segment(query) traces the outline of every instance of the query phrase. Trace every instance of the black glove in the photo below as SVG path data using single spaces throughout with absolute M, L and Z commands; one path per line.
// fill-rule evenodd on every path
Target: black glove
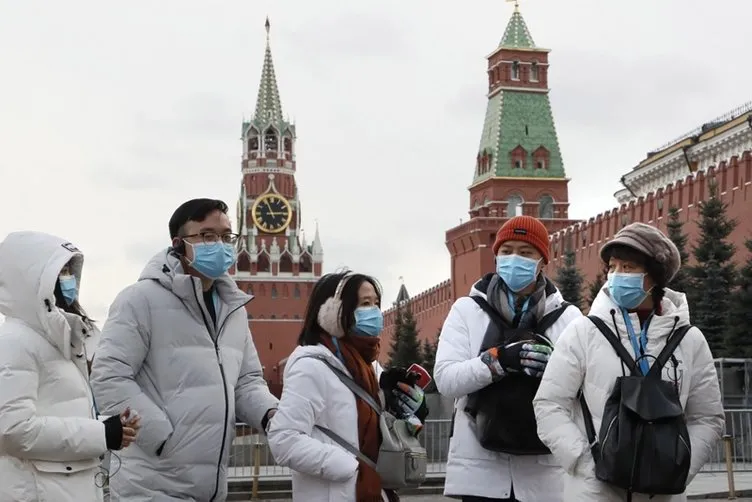
M 123 425 L 121 421 L 120 415 L 115 415 L 110 417 L 103 422 L 105 427 L 106 446 L 108 450 L 120 450 L 122 446 L 123 430 Z
M 524 340 L 510 343 L 504 346 L 495 347 L 486 351 L 482 359 L 494 372 L 494 362 L 498 362 L 503 370 L 499 376 L 500 377 L 508 373 L 522 373 L 540 378 L 547 364 L 550 355 L 553 349 L 550 344 L 545 341 L 536 340 L 532 341 L 528 340 Z
M 399 418 L 403 419 L 407 418 L 408 412 L 408 407 L 413 408 L 417 405 L 419 407 L 412 412 L 420 421 L 424 421 L 427 416 L 429 411 L 427 407 L 422 389 L 418 389 L 417 385 L 420 375 L 413 373 L 408 373 L 406 369 L 401 367 L 387 369 L 383 371 L 380 378 L 379 385 L 384 392 L 387 409 L 394 413 Z M 407 392 L 398 385 L 401 383 L 414 388 L 411 392 Z
M 419 375 L 412 373 L 408 373 L 406 369 L 402 367 L 397 367 L 395 368 L 390 368 L 383 371 L 380 377 L 379 386 L 386 393 L 390 393 L 397 388 L 397 383 L 402 382 L 411 386 L 415 385 L 419 379 Z

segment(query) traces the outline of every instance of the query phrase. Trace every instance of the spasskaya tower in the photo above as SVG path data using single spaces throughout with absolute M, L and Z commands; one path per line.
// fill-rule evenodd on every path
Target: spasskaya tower
M 266 18 L 266 46 L 255 110 L 250 120 L 243 122 L 241 130 L 242 150 L 242 179 L 237 211 L 238 226 L 241 236 L 238 247 L 238 262 L 231 272 L 240 289 L 255 297 L 247 306 L 250 329 L 264 369 L 264 376 L 277 395 L 281 386 L 283 364 L 296 345 L 306 305 L 314 284 L 322 276 L 323 250 L 317 226 L 311 244 L 307 242 L 301 224 L 301 205 L 295 175 L 297 171 L 296 152 L 296 126 L 283 115 L 270 44 L 270 22 Z

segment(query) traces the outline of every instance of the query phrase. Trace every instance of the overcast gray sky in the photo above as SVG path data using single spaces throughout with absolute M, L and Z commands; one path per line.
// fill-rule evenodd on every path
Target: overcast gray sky
M 305 227 L 312 237 L 315 219 L 319 220 L 327 271 L 343 266 L 374 274 L 383 284 L 388 302 L 395 298 L 401 275 L 412 295 L 450 276 L 450 259 L 444 244 L 445 231 L 467 217 L 468 195 L 486 104 L 485 56 L 497 46 L 514 6 L 499 0 L 475 0 L 470 2 L 302 0 L 262 1 L 135 0 L 127 3 L 77 0 L 0 0 L 0 173 L 2 181 L 0 236 L 17 229 L 52 231 L 73 241 L 87 254 L 81 301 L 101 321 L 115 293 L 136 279 L 146 260 L 169 243 L 167 222 L 174 208 L 189 197 L 222 197 L 235 208 L 240 179 L 240 122 L 254 108 L 265 43 L 264 18 L 270 15 L 272 48 L 284 112 L 295 119 L 298 129 L 298 179 Z M 643 158 L 647 151 L 750 99 L 749 35 L 745 22 L 752 17 L 752 2 L 737 0 L 633 0 L 626 2 L 595 0 L 521 0 L 521 10 L 537 44 L 551 49 L 551 99 L 570 186 L 570 216 L 585 218 L 612 207 L 620 176 Z

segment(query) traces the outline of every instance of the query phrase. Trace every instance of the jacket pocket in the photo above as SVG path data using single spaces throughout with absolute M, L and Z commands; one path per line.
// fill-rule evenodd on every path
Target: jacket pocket
M 97 468 L 101 465 L 100 459 L 96 458 L 95 459 L 67 462 L 58 462 L 35 460 L 31 460 L 30 462 L 37 471 L 44 473 L 66 474 L 70 474 L 92 469 Z

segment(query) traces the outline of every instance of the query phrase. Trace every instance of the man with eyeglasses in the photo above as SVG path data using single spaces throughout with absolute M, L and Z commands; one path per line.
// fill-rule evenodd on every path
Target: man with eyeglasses
M 99 414 L 107 415 L 128 407 L 142 418 L 139 440 L 110 463 L 110 500 L 135 502 L 184 500 L 221 501 L 226 500 L 228 462 L 237 419 L 264 431 L 279 402 L 268 389 L 256 349 L 250 335 L 245 307 L 252 297 L 240 291 L 227 272 L 236 259 L 235 246 L 239 235 L 232 232 L 226 204 L 220 200 L 195 199 L 182 204 L 168 222 L 172 246 L 159 252 L 146 266 L 138 281 L 121 292 L 111 306 L 92 365 L 91 382 Z

